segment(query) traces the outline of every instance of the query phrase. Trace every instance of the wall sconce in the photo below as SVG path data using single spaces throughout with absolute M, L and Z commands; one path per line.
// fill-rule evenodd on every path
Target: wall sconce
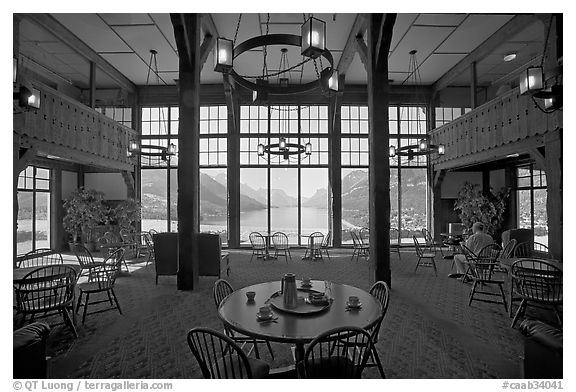
M 396 147 L 392 145 L 390 146 L 389 147 L 389 157 L 393 158 L 394 157 L 396 156 Z
M 228 72 L 233 66 L 233 41 L 228 39 L 219 37 L 216 42 L 214 56 L 215 63 L 214 67 L 214 71 L 224 73 Z
M 309 142 L 305 144 L 305 154 L 309 156 L 312 154 L 312 146 L 310 142 Z
M 319 57 L 326 47 L 325 43 L 326 37 L 326 23 L 318 18 L 311 17 L 301 25 L 301 54 L 306 57 L 315 58 Z
M 543 67 L 540 66 L 536 67 L 529 67 L 524 71 L 522 73 L 520 79 L 520 94 L 531 93 L 537 92 L 543 88 Z
M 31 86 L 26 86 L 23 84 L 19 86 L 19 91 L 13 94 L 13 99 L 18 101 L 19 107 L 32 108 L 39 109 L 41 102 L 41 94 L 39 90 Z

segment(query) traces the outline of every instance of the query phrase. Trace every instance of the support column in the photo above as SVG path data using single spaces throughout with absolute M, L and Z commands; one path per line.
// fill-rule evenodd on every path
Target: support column
M 470 98 L 471 108 L 474 109 L 478 106 L 477 103 L 477 71 L 476 62 L 472 62 L 470 65 L 470 72 L 471 72 L 470 76 L 471 80 L 470 88 L 471 100 Z
M 432 178 L 431 183 L 433 203 L 432 204 L 432 208 L 433 226 L 431 226 L 433 231 L 434 240 L 437 242 L 442 242 L 442 238 L 441 233 L 443 232 L 442 225 L 443 227 L 441 192 L 442 184 L 446 174 L 446 170 L 439 170 L 441 171 L 432 172 Z
M 393 28 L 396 18 L 396 14 L 370 14 L 369 17 L 367 33 L 368 37 L 368 101 L 370 125 L 369 142 L 369 202 L 370 224 L 370 262 L 374 272 L 373 280 L 383 280 L 391 287 L 390 250 L 390 170 L 388 154 L 382 153 L 382 148 L 389 145 L 389 121 L 388 114 L 389 96 L 388 73 L 388 55 Z
M 177 208 L 178 216 L 178 247 L 179 269 L 177 277 L 177 289 L 182 290 L 192 290 L 198 285 L 199 265 L 196 238 L 199 226 L 199 114 L 200 71 L 201 67 L 199 55 L 200 31 L 200 18 L 198 14 L 170 14 L 172 22 L 179 55 L 179 106 L 180 110 L 178 139 L 179 143 L 178 190 Z
M 62 251 L 66 242 L 64 235 L 63 225 L 62 223 L 64 215 L 62 199 L 62 170 L 59 168 L 52 168 L 50 175 L 50 247 L 57 251 Z
M 232 86 L 229 78 L 225 75 L 224 80 L 224 84 L 226 100 L 228 111 L 228 131 L 227 154 L 227 173 L 228 217 L 228 248 L 240 248 L 240 117 L 240 105 L 237 91 Z
M 328 115 L 329 119 L 328 130 L 330 136 L 329 153 L 329 216 L 331 216 L 332 246 L 336 247 L 340 247 L 342 243 L 342 186 L 341 163 L 341 117 L 342 95 L 343 94 L 339 93 L 331 97 L 328 109 Z M 342 90 L 344 83 L 344 78 L 340 77 L 339 85 Z
M 90 70 L 89 79 L 89 106 L 94 109 L 96 106 L 96 70 L 97 68 L 95 63 L 94 62 L 90 62 L 90 67 L 89 72 Z
M 563 196 L 562 137 L 562 128 L 561 130 L 545 134 L 545 149 L 546 171 L 547 195 L 548 238 L 548 247 L 552 257 L 559 260 L 563 260 Z

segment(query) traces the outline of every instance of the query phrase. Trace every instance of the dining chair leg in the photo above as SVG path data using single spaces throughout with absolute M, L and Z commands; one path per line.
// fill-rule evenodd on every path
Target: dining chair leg
M 475 292 L 477 285 L 478 282 L 475 279 L 473 285 L 473 286 L 470 292 L 469 299 L 468 307 L 469 306 L 470 306 L 472 301 L 474 297 Z
M 76 307 L 75 313 L 78 313 L 79 309 L 81 305 L 82 297 L 83 292 L 81 291 L 80 291 Z
M 525 299 L 523 299 L 515 315 L 511 325 L 511 328 L 514 328 L 515 324 L 519 317 L 525 313 L 525 309 L 527 305 L 527 300 Z
M 106 292 L 106 293 L 108 297 L 109 302 L 111 306 L 114 306 L 114 304 L 112 300 L 112 298 L 109 291 Z
M 437 268 L 435 263 L 435 259 L 433 258 L 431 258 L 431 262 L 434 270 L 435 275 L 437 278 Z
M 122 314 L 122 313 L 119 302 L 116 295 L 115 294 L 114 290 L 111 287 L 110 292 L 111 292 L 113 297 L 116 304 L 117 309 L 118 309 L 120 314 Z
M 65 324 L 67 324 L 72 331 L 75 337 L 78 338 L 78 336 L 76 328 L 73 321 L 72 320 L 68 311 L 65 307 L 63 310 L 62 308 L 62 313 L 64 320 Z
M 505 310 L 508 314 L 508 307 L 506 299 L 506 297 L 503 286 L 502 284 L 498 284 L 498 286 L 500 290 L 503 301 L 504 306 L 505 308 Z
M 382 379 L 385 379 L 386 377 L 377 351 L 375 346 L 373 346 L 373 350 L 372 350 L 371 354 Z
M 414 272 L 416 272 L 420 264 L 420 262 L 421 258 L 418 258 L 418 260 L 414 270 Z
M 86 323 L 85 322 L 85 319 L 87 314 L 87 310 L 89 302 L 89 294 L 90 293 L 86 292 L 86 298 L 85 300 L 83 313 L 82 324 Z
M 252 341 L 255 354 L 256 358 L 259 359 L 260 359 L 260 356 L 258 348 L 257 340 L 255 339 Z
M 272 360 L 274 360 L 274 354 L 273 352 L 270 344 L 269 341 L 265 341 L 266 344 L 269 352 L 271 356 Z

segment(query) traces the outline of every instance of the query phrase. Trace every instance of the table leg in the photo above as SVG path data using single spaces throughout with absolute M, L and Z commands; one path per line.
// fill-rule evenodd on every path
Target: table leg
M 295 346 L 295 357 L 296 367 L 297 377 L 300 378 L 305 378 L 304 365 L 304 356 L 305 352 L 303 343 L 296 343 Z

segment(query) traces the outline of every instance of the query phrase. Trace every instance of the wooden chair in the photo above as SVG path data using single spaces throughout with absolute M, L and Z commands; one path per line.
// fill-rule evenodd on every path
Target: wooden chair
M 435 254 L 430 252 L 425 252 L 415 235 L 413 238 L 416 253 L 418 260 L 414 272 L 416 272 L 419 266 L 432 267 L 436 276 L 437 276 L 437 270 L 435 262 Z
M 122 228 L 119 232 L 121 241 L 124 245 L 125 253 L 125 258 L 138 258 L 140 250 L 140 238 L 135 235 L 136 233 L 132 232 L 126 228 Z
M 270 369 L 269 365 L 259 359 L 249 358 L 235 342 L 233 339 L 217 331 L 206 328 L 197 327 L 190 330 L 187 335 L 188 344 L 192 352 L 200 367 L 202 374 L 205 379 L 230 379 L 253 378 L 267 378 Z
M 549 250 L 548 250 L 547 246 L 537 242 L 524 242 L 517 244 L 514 250 L 514 257 L 523 258 L 529 258 L 546 259 L 550 258 Z
M 306 378 L 340 378 L 345 379 L 360 378 L 370 356 L 374 349 L 371 336 L 366 330 L 356 327 L 339 327 L 325 332 L 314 338 L 306 349 L 304 357 L 304 370 Z
M 90 314 L 94 314 L 116 309 L 122 314 L 119 303 L 114 291 L 115 280 L 120 271 L 124 253 L 124 249 L 120 248 L 115 251 L 97 268 L 92 272 L 92 279 L 88 282 L 78 284 L 79 291 L 79 295 L 76 307 L 76 313 L 78 313 L 80 306 L 84 306 L 82 321 L 83 325 L 87 315 L 88 305 L 110 302 L 110 307 L 91 312 Z M 90 296 L 95 294 L 106 293 L 108 298 L 90 302 Z M 82 296 L 85 296 L 85 302 L 82 303 Z
M 329 248 L 331 244 L 332 237 L 332 233 L 333 232 L 329 231 L 326 236 L 325 236 L 321 246 L 321 252 L 325 252 L 327 257 L 329 261 L 331 261 L 329 253 Z
M 497 269 L 499 266 L 498 258 L 502 249 L 498 244 L 495 243 L 484 246 L 476 255 L 466 247 L 466 244 L 461 247 L 468 250 L 465 254 L 469 268 L 468 270 L 473 282 L 469 297 L 469 307 L 473 300 L 490 303 L 503 304 L 506 312 L 508 312 L 506 297 L 503 286 L 504 284 L 504 277 L 500 278 L 497 277 Z M 496 285 L 499 289 L 500 293 L 496 293 L 492 291 L 481 290 L 481 288 L 489 285 Z M 487 298 L 499 295 L 502 297 L 502 302 L 492 300 Z
M 350 232 L 353 242 L 353 253 L 351 259 L 351 261 L 353 261 L 355 256 L 356 256 L 356 261 L 358 261 L 360 256 L 364 257 L 367 261 L 369 257 L 369 245 L 366 245 L 362 243 L 362 242 L 356 233 L 356 232 L 352 231 Z
M 15 288 L 16 306 L 16 314 L 23 314 L 19 327 L 23 326 L 27 316 L 31 316 L 29 322 L 33 322 L 37 315 L 40 314 L 44 317 L 57 313 L 62 315 L 64 322 L 72 331 L 76 338 L 77 334 L 73 319 L 69 313 L 73 310 L 74 292 L 77 280 L 77 275 L 75 270 L 71 266 L 61 265 L 47 265 L 36 269 L 27 274 Z
M 521 303 L 515 315 L 511 325 L 513 328 L 518 318 L 525 315 L 528 303 L 530 302 L 536 305 L 552 307 L 554 310 L 559 324 L 562 325 L 562 319 L 559 309 L 563 302 L 563 275 L 561 270 L 549 261 L 540 259 L 520 259 L 513 263 L 511 268 L 512 288 L 514 294 L 522 299 Z
M 258 232 L 253 232 L 249 234 L 249 238 L 252 248 L 252 253 L 250 261 L 252 260 L 255 255 L 257 258 L 264 258 L 266 254 L 266 242 L 263 236 Z
M 426 228 L 422 228 L 422 234 L 425 241 L 426 245 L 430 250 L 430 251 L 436 253 L 439 249 L 441 253 L 443 257 L 444 256 L 442 248 L 443 244 L 442 242 L 435 242 L 430 232 Z
M 275 257 L 278 258 L 279 253 L 283 253 L 286 259 L 287 264 L 289 256 L 291 261 L 292 259 L 288 242 L 288 237 L 285 233 L 281 232 L 275 232 L 272 237 L 272 242 L 274 246 L 275 252 Z
M 37 267 L 59 264 L 63 264 L 63 259 L 61 254 L 49 248 L 40 248 L 31 251 L 22 256 L 18 258 L 18 268 Z
M 92 255 L 87 248 L 79 244 L 75 244 L 72 250 L 78 260 L 81 270 L 77 278 L 80 278 L 85 271 L 87 273 L 88 281 L 91 281 L 94 273 L 95 269 L 103 265 L 103 262 L 99 262 L 95 261 Z
M 369 228 L 365 227 L 363 227 L 359 230 L 358 237 L 362 244 L 369 245 L 370 237 L 370 232 Z
M 319 259 L 323 259 L 322 254 L 322 245 L 324 241 L 324 235 L 320 232 L 312 232 L 308 238 L 306 251 L 305 252 L 304 258 L 308 258 L 311 260 Z
M 507 242 L 503 249 L 501 253 L 501 258 L 512 258 L 514 254 L 514 249 L 517 243 L 516 239 L 512 239 Z
M 401 258 L 400 247 L 400 245 L 399 230 L 395 228 L 391 228 L 390 231 L 390 252 L 394 251 L 398 253 L 399 258 Z M 396 240 L 396 245 L 393 245 L 393 240 Z
M 249 356 L 253 347 L 256 358 L 260 358 L 258 347 L 258 344 L 264 343 L 266 344 L 272 358 L 274 360 L 274 355 L 269 342 L 264 340 L 260 340 L 236 333 L 231 329 L 224 325 L 224 333 L 236 343 L 241 344 L 242 349 L 246 343 L 254 345 L 253 346 L 248 353 Z M 219 279 L 214 283 L 213 290 L 213 297 L 216 308 L 218 309 L 223 300 L 234 291 L 232 285 L 224 279 Z

